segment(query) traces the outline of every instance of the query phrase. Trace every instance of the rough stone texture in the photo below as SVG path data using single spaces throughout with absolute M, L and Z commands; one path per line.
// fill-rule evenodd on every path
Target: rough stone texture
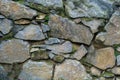
M 68 15 L 73 18 L 82 17 L 90 17 L 105 18 L 109 18 L 111 14 L 113 11 L 112 0 L 110 4 L 109 1 L 101 0 L 67 0 L 66 3 L 65 8 Z
M 90 77 L 91 76 L 87 74 L 85 69 L 83 65 L 79 62 L 75 60 L 68 60 L 70 59 L 66 60 L 61 64 L 57 65 L 56 64 L 54 76 L 54 80 L 88 80 L 86 79 L 91 80 L 93 79 Z
M 115 75 L 120 75 L 120 67 L 115 67 L 112 69 L 112 73 L 117 74 Z
M 87 62 L 88 62 L 97 67 L 103 70 L 105 70 L 105 69 L 113 67 L 115 64 L 115 60 L 114 49 L 112 47 L 108 47 L 106 48 L 102 48 L 95 51 L 97 52 L 93 53 L 88 53 L 87 58 Z
M 7 73 L 4 68 L 0 65 L 0 80 L 10 80 L 7 75 Z
M 23 62 L 29 58 L 30 57 L 29 54 L 29 44 L 26 42 L 22 40 L 12 39 L 11 40 L 3 41 L 2 42 L 0 45 L 0 63 L 10 63 L 19 62 Z
M 86 44 L 90 44 L 93 37 L 92 33 L 90 32 L 89 28 L 86 27 L 82 25 L 78 25 L 71 21 L 66 18 L 63 18 L 57 15 L 51 15 L 50 18 L 49 25 L 51 30 L 50 35 L 54 37 L 62 38 L 70 40 L 74 42 L 82 43 Z
M 31 25 L 26 26 L 23 30 L 19 31 L 15 36 L 17 38 L 27 40 L 41 40 L 45 39 L 45 37 L 40 27 L 37 25 L 29 24 Z
M 45 40 L 45 44 L 49 44 L 47 45 L 54 44 L 58 44 L 63 42 L 63 41 L 57 38 L 50 38 L 47 40 Z
M 106 32 L 101 32 L 103 33 L 98 34 L 97 39 L 101 41 L 106 45 L 110 45 L 119 44 L 120 42 L 120 22 L 119 24 L 120 20 L 120 10 L 117 10 L 112 16 L 110 19 L 110 20 L 105 27 Z M 102 37 L 102 41 L 101 39 Z
M 36 11 L 24 6 L 25 5 L 22 5 L 13 1 L 7 0 L 0 0 L 0 13 L 4 15 L 9 18 L 10 18 L 14 20 L 24 18 L 32 19 L 34 15 L 35 17 L 37 14 L 37 12 Z
M 13 26 L 12 21 L 11 21 L 7 19 L 0 19 L 0 31 L 4 34 L 5 34 L 9 33 L 11 29 Z
M 91 74 L 95 76 L 100 76 L 101 75 L 101 71 L 98 69 L 94 67 L 93 67 L 89 70 L 91 70 Z
M 52 76 L 53 68 L 53 64 L 51 63 L 42 61 L 38 62 L 33 61 L 29 60 L 28 62 L 24 63 L 23 68 L 19 76 L 19 79 L 22 80 L 51 80 Z
M 55 55 L 53 59 L 55 61 L 59 63 L 64 61 L 65 57 L 64 59 L 64 56 L 60 55 Z
M 41 24 L 41 29 L 42 27 L 43 32 L 47 32 L 50 31 L 50 27 L 49 26 L 45 24 Z
M 82 59 L 82 57 L 84 57 L 87 53 L 87 51 L 85 47 L 83 46 L 85 45 L 81 45 L 79 49 L 72 55 L 72 58 L 76 58 L 78 60 Z
M 117 66 L 119 66 L 120 64 L 120 55 L 118 55 L 117 58 Z
M 19 24 L 22 25 L 26 24 L 30 24 L 30 20 L 21 19 L 19 20 L 14 21 L 15 24 Z
M 58 8 L 63 8 L 63 4 L 62 0 L 27 0 L 28 2 L 37 3 L 35 4 L 40 4 L 47 7 L 51 7 L 55 9 Z
M 0 15 L 0 19 L 4 19 L 5 17 L 2 15 Z

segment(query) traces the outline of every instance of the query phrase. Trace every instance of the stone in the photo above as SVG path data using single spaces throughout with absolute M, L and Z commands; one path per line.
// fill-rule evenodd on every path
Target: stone
M 86 73 L 86 70 L 83 65 L 79 62 L 75 60 L 72 60 L 68 59 L 66 60 L 61 64 L 55 66 L 55 71 L 53 80 L 93 80 L 91 76 L 90 75 Z
M 63 4 L 62 0 L 48 0 L 50 1 L 46 0 L 27 0 L 27 2 L 35 3 L 38 4 L 42 5 L 46 7 L 51 7 L 55 9 L 59 8 L 63 8 Z
M 15 36 L 15 38 L 17 38 L 25 40 L 41 40 L 45 39 L 45 37 L 41 29 L 38 25 L 31 24 L 29 25 L 28 25 L 22 30 L 18 32 Z
M 45 40 L 45 44 L 49 44 L 47 45 L 53 44 L 57 44 L 61 43 L 61 40 L 57 38 L 50 38 L 47 40 Z
M 23 62 L 29 58 L 30 57 L 29 50 L 29 46 L 28 42 L 22 40 L 14 39 L 10 39 L 12 40 L 3 41 L 1 42 L 0 47 L 0 63 L 10 63 L 10 64 L 18 62 Z
M 4 19 L 5 17 L 2 15 L 0 15 L 0 19 Z
M 52 78 L 53 68 L 53 64 L 52 63 L 43 61 L 37 62 L 29 60 L 29 61 L 23 64 L 23 68 L 18 78 L 18 79 L 23 80 L 51 80 Z
M 120 55 L 118 55 L 117 58 L 117 66 L 119 66 L 120 64 Z
M 102 73 L 103 77 L 107 78 L 111 78 L 115 76 L 114 75 L 113 73 L 108 71 L 105 71 Z
M 34 52 L 39 50 L 39 48 L 31 48 L 30 53 Z
M 98 34 L 97 39 L 101 41 L 101 37 L 102 37 L 102 42 L 104 43 L 104 45 L 114 45 L 114 44 L 120 44 L 120 23 L 119 23 L 120 22 L 120 9 L 116 11 L 115 12 L 114 14 L 112 15 L 112 17 L 110 18 L 109 22 L 106 24 L 105 28 L 106 32 L 101 32 L 100 34 Z M 102 33 L 102 34 L 101 34 Z
M 101 71 L 98 69 L 94 67 L 91 67 L 90 70 L 92 75 L 96 76 L 100 76 L 101 75 Z
M 63 62 L 65 58 L 63 57 L 65 56 L 59 55 L 55 55 L 53 59 L 54 61 L 59 63 Z
M 116 75 L 120 75 L 120 67 L 115 67 L 113 68 L 112 69 L 112 73 L 114 73 Z
M 78 25 L 74 23 L 76 22 L 73 22 L 67 19 L 68 18 L 63 18 L 57 15 L 51 15 L 50 18 L 49 23 L 48 23 L 50 27 L 51 31 L 50 32 L 50 36 L 60 38 L 71 40 L 73 42 L 79 43 L 83 43 L 89 45 L 90 44 L 92 39 L 93 39 L 93 36 L 89 29 L 89 28 L 86 27 L 82 25 Z
M 116 47 L 118 48 L 116 50 L 120 52 L 120 47 Z
M 10 80 L 7 75 L 7 73 L 4 68 L 0 65 L 0 80 Z
M 33 60 L 37 60 L 48 59 L 49 57 L 49 55 L 47 51 L 45 50 L 41 50 L 43 49 L 39 50 L 36 51 L 32 52 L 31 53 L 31 59 Z
M 5 34 L 9 33 L 13 26 L 12 21 L 7 19 L 0 19 L 0 31 L 4 34 Z
M 92 53 L 88 53 L 87 58 L 86 57 L 87 62 L 95 66 L 100 69 L 104 70 L 108 68 L 112 68 L 115 64 L 115 60 L 114 49 L 111 47 L 105 47 L 107 48 L 103 48 L 99 49 Z
M 110 16 L 113 12 L 113 5 L 114 1 L 109 2 L 111 1 L 109 0 L 110 1 L 106 0 L 66 0 L 66 3 L 65 8 L 66 12 L 69 16 L 73 18 L 84 17 L 89 17 L 104 18 L 109 18 Z
M 72 58 L 74 58 L 78 60 L 81 60 L 87 53 L 87 51 L 85 47 L 83 46 L 85 45 L 81 45 L 77 51 L 72 55 Z
M 90 27 L 90 28 L 92 32 L 93 33 L 94 33 L 98 32 L 98 28 L 102 25 L 103 21 L 102 19 L 97 19 L 87 20 L 83 19 L 82 22 L 83 24 L 89 27 Z
M 41 26 L 41 27 L 43 31 L 43 32 L 47 32 L 50 31 L 50 27 L 47 25 L 42 23 Z
M 41 20 L 45 18 L 46 16 L 47 15 L 43 13 L 39 13 L 39 14 L 36 18 L 37 20 Z
M 36 11 L 29 8 L 23 5 L 13 1 L 7 0 L 1 0 L 0 3 L 0 13 L 5 16 L 11 19 L 15 20 L 23 18 L 31 19 L 38 14 L 37 13 Z
M 31 21 L 29 20 L 22 19 L 14 21 L 15 24 L 23 25 L 28 24 L 30 24 Z

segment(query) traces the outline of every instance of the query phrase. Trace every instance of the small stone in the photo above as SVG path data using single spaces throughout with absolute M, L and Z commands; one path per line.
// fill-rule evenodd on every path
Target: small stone
M 103 48 L 99 49 L 92 53 L 88 53 L 87 58 L 86 59 L 88 63 L 90 63 L 100 69 L 104 70 L 108 68 L 112 68 L 115 64 L 115 60 L 114 49 L 111 47 L 106 47 L 108 48 Z
M 114 73 L 116 75 L 120 75 L 120 67 L 115 67 L 113 68 L 112 69 L 112 73 Z
M 79 18 L 72 20 L 76 23 L 80 23 L 81 21 L 81 19 Z
M 91 74 L 95 76 L 100 76 L 101 75 L 101 71 L 98 69 L 94 67 L 93 67 L 89 70 L 91 70 Z
M 37 20 L 41 20 L 45 18 L 46 14 L 40 13 L 39 14 L 36 18 Z
M 4 19 L 5 17 L 2 15 L 0 15 L 0 19 Z
M 12 23 L 12 21 L 7 19 L 0 19 L 0 31 L 4 34 L 5 34 L 9 33 L 13 26 Z
M 81 45 L 79 49 L 72 55 L 72 58 L 76 58 L 77 60 L 81 60 L 83 56 L 84 57 L 87 53 L 87 51 L 85 47 L 83 46 L 85 45 Z
M 47 25 L 42 23 L 41 26 L 41 27 L 43 31 L 43 32 L 47 32 L 50 31 L 50 27 Z
M 104 42 L 106 38 L 105 37 L 104 35 L 107 34 L 105 32 L 101 32 L 96 36 L 96 40 L 95 38 L 96 42 Z
M 120 55 L 118 55 L 117 58 L 117 66 L 119 66 L 120 64 Z
M 120 47 L 117 47 L 117 51 L 119 51 L 120 53 Z
M 26 24 L 30 24 L 30 20 L 21 19 L 19 20 L 14 21 L 15 24 L 20 24 L 21 25 Z
M 53 60 L 56 62 L 60 63 L 64 61 L 65 57 L 64 59 L 64 56 L 60 55 L 55 55 L 57 56 L 54 56 Z
M 7 0 L 0 0 L 0 12 L 3 16 L 4 15 L 9 18 L 15 20 L 23 18 L 31 19 L 38 14 L 37 13 L 35 10 L 30 9 L 30 8 L 25 6 L 13 1 Z
M 29 60 L 29 61 L 23 64 L 23 68 L 18 78 L 18 79 L 23 80 L 51 80 L 52 78 L 53 68 L 53 64 L 52 63 L 43 61 L 37 62 Z
M 45 44 L 49 44 L 47 45 L 54 44 L 58 44 L 62 41 L 60 39 L 56 38 L 50 38 L 47 40 L 45 40 Z
M 66 60 L 61 64 L 55 66 L 55 71 L 53 80 L 93 80 L 91 76 L 90 75 L 86 73 L 86 71 L 84 67 L 79 61 L 67 59 L 68 60 Z
M 53 59 L 55 55 L 56 54 L 50 53 L 49 54 L 50 59 Z
M 103 77 L 108 78 L 114 77 L 114 74 L 111 72 L 106 72 L 108 71 L 104 72 L 103 75 L 102 73 Z
M 11 64 L 17 62 L 23 62 L 29 58 L 30 57 L 29 50 L 29 46 L 28 42 L 22 40 L 14 39 L 10 39 L 12 40 L 2 41 L 2 43 L 0 45 L 0 63 L 10 63 Z
M 45 50 L 37 50 L 39 51 L 35 51 L 31 53 L 31 59 L 33 60 L 37 60 L 48 59 L 49 57 L 48 52 Z
M 51 14 L 50 19 L 48 23 L 50 27 L 51 31 L 50 32 L 50 36 L 58 38 L 61 38 L 71 40 L 72 42 L 83 43 L 89 45 L 90 44 L 93 37 L 92 33 L 90 32 L 89 28 L 85 27 L 87 26 L 79 25 L 76 24 L 72 21 L 68 20 L 68 18 L 63 18 L 60 16 L 56 15 L 52 15 Z
M 39 48 L 33 48 L 29 51 L 32 52 L 34 52 L 39 50 Z
M 45 39 L 45 37 L 40 27 L 37 25 L 29 24 L 31 25 L 28 25 L 22 30 L 18 32 L 15 36 L 15 38 L 17 38 L 25 40 L 41 40 Z

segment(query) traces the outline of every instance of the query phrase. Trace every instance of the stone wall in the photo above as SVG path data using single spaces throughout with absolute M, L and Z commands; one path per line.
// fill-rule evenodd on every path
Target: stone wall
M 120 7 L 120 0 L 0 0 L 0 80 L 120 80 Z

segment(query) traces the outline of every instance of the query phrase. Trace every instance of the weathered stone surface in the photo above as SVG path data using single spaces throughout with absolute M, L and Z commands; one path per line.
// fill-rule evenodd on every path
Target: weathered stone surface
M 114 49 L 110 47 L 106 47 L 108 48 L 103 48 L 99 49 L 92 53 L 88 53 L 87 58 L 87 62 L 88 62 L 97 67 L 98 68 L 105 70 L 105 69 L 113 67 L 115 64 L 115 60 Z
M 7 75 L 7 73 L 4 68 L 0 65 L 0 80 L 10 80 Z
M 10 63 L 19 62 L 23 62 L 29 58 L 30 57 L 29 54 L 29 44 L 26 42 L 22 40 L 14 39 L 10 39 L 12 40 L 2 41 L 2 43 L 0 45 L 0 63 Z
M 101 71 L 98 69 L 94 67 L 93 67 L 89 70 L 91 70 L 91 74 L 95 76 L 100 76 L 101 75 Z
M 115 75 L 120 75 L 120 67 L 115 67 L 112 69 L 112 73 L 117 74 Z
M 68 15 L 73 18 L 82 17 L 90 17 L 105 18 L 109 18 L 113 11 L 113 6 L 112 5 L 114 1 L 109 1 L 111 0 L 107 1 L 109 0 L 66 0 L 66 3 L 65 8 Z
M 27 7 L 25 7 L 25 6 L 20 4 L 13 1 L 7 0 L 0 0 L 0 13 L 4 15 L 9 18 L 13 19 L 14 20 L 24 18 L 32 19 L 34 15 L 35 17 L 37 14 L 37 12 Z
M 22 80 L 51 80 L 52 76 L 53 68 L 53 64 L 52 63 L 44 62 L 46 61 L 37 62 L 29 60 L 29 61 L 24 64 L 23 67 L 23 68 L 19 76 L 19 79 Z
M 30 24 L 30 20 L 21 19 L 19 20 L 14 21 L 15 24 L 20 24 L 21 25 L 26 24 Z
M 49 26 L 45 24 L 41 24 L 41 29 L 42 27 L 43 32 L 47 32 L 50 31 L 50 27 Z
M 85 47 L 83 46 L 85 45 L 81 45 L 79 49 L 72 55 L 72 58 L 76 58 L 78 60 L 82 59 L 82 57 L 84 57 L 87 53 L 87 51 Z
M 4 34 L 5 34 L 9 33 L 11 29 L 13 26 L 12 21 L 11 21 L 7 19 L 0 19 L 0 31 Z
M 49 44 L 47 45 L 54 44 L 58 44 L 64 41 L 57 38 L 50 38 L 47 40 L 45 40 L 45 44 Z
M 47 7 L 51 7 L 55 9 L 58 8 L 63 8 L 63 4 L 62 0 L 27 0 L 28 2 L 37 3 L 35 4 L 40 4 Z
M 68 39 L 74 42 L 82 43 L 89 44 L 90 44 L 93 37 L 92 33 L 90 32 L 89 28 L 86 27 L 82 25 L 78 25 L 71 21 L 66 18 L 63 18 L 57 15 L 52 15 L 50 16 L 49 25 L 51 30 L 50 35 L 54 37 Z
M 59 63 L 64 61 L 65 57 L 64 59 L 64 56 L 60 55 L 55 55 L 53 59 L 55 61 Z
M 100 20 L 98 19 L 87 20 L 83 19 L 82 22 L 83 24 L 89 27 L 90 27 L 90 28 L 92 32 L 93 33 L 94 33 L 98 32 L 98 28 L 102 25 L 103 21 L 101 18 Z
M 66 60 L 61 64 L 57 65 L 56 64 L 54 76 L 54 80 L 88 80 L 86 79 L 91 80 L 93 79 L 90 77 L 91 76 L 87 74 L 85 69 L 83 65 L 79 62 L 75 60 L 68 60 L 70 59 Z
M 120 55 L 118 55 L 117 58 L 117 66 L 119 66 L 120 64 Z
M 45 37 L 43 33 L 42 32 L 41 28 L 37 25 L 29 24 L 31 25 L 26 26 L 23 30 L 19 31 L 15 36 L 17 38 L 27 40 L 41 40 L 45 39 Z
M 119 44 L 120 42 L 120 22 L 119 24 L 120 20 L 120 10 L 117 10 L 112 16 L 110 19 L 110 20 L 106 26 L 105 27 L 106 32 L 101 32 L 103 33 L 98 34 L 97 39 L 101 41 L 106 45 L 110 45 Z M 102 37 L 102 41 L 101 39 Z
M 2 15 L 0 15 L 0 19 L 4 19 L 5 17 Z

